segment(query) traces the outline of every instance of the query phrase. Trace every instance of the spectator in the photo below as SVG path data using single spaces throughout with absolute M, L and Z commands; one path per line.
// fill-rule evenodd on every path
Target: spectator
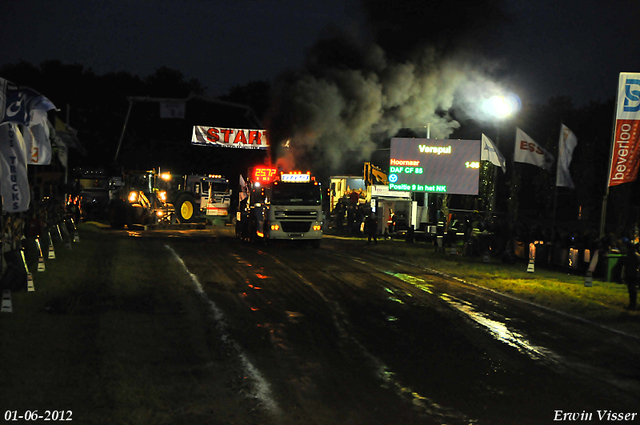
M 388 232 L 391 234 L 395 233 L 396 229 L 396 216 L 393 210 L 390 207 L 389 212 L 389 217 L 387 222 L 388 228 Z
M 372 239 L 376 245 L 377 243 L 377 219 L 376 214 L 371 210 L 366 218 L 365 227 L 366 232 L 368 236 L 368 244 L 370 244 Z

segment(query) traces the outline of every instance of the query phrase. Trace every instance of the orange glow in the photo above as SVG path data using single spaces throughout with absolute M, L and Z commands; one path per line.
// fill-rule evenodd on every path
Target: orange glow
M 251 309 L 250 307 L 251 311 L 259 311 L 259 309 L 255 307 L 251 307 Z
M 313 228 L 313 230 L 317 231 L 321 230 L 321 225 L 314 225 Z
M 261 279 L 267 279 L 268 277 L 268 276 L 257 273 L 256 272 L 256 276 Z
M 280 226 L 277 224 L 272 224 L 271 226 L 271 230 L 272 230 L 276 231 L 280 229 Z

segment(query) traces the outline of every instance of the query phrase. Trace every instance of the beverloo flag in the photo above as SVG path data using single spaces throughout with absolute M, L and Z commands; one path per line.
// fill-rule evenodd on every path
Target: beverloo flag
M 0 125 L 0 174 L 1 178 L 0 193 L 2 196 L 2 208 L 4 212 L 22 212 L 28 210 L 30 199 L 30 193 L 27 172 L 27 154 L 23 137 L 18 128 L 17 124 L 9 123 Z
M 608 186 L 614 186 L 636 180 L 640 155 L 639 137 L 640 133 L 640 73 L 620 73 L 619 82 L 613 144 L 611 151 L 611 160 Z
M 517 162 L 532 164 L 542 168 L 545 170 L 550 172 L 555 158 L 547 151 L 523 131 L 517 127 L 516 136 L 516 142 L 514 156 L 514 161 Z
M 556 186 L 574 188 L 569 169 L 570 164 L 572 159 L 572 155 L 578 141 L 576 136 L 569 128 L 562 124 L 560 133 L 559 146 L 557 171 Z
M 501 167 L 504 173 L 506 173 L 506 161 L 504 157 L 490 139 L 482 133 L 482 143 L 481 160 L 486 160 L 497 166 Z

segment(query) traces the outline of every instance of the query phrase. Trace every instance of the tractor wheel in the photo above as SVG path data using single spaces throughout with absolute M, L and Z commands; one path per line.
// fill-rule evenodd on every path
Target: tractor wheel
M 192 195 L 188 194 L 182 194 L 178 199 L 175 205 L 175 210 L 178 218 L 181 223 L 190 223 L 195 221 L 196 215 L 196 206 L 195 201 Z

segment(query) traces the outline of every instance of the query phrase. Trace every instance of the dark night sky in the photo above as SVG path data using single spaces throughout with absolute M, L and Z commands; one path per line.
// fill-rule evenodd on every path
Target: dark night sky
M 112 0 L 72 1 L 4 0 L 0 17 L 0 64 L 24 60 L 36 65 L 48 59 L 58 59 L 65 63 L 78 63 L 100 74 L 115 71 L 126 71 L 145 77 L 162 66 L 178 69 L 188 78 L 197 78 L 207 87 L 210 95 L 224 94 L 230 87 L 258 80 L 271 80 L 286 69 L 301 67 L 308 48 L 332 26 L 366 38 L 370 28 L 358 0 L 245 0 L 223 1 L 188 0 Z M 500 82 L 519 94 L 523 102 L 545 102 L 551 96 L 567 95 L 578 105 L 592 99 L 598 100 L 614 96 L 619 72 L 640 71 L 640 45 L 637 41 L 636 29 L 640 16 L 640 3 L 636 0 L 505 0 L 507 20 L 483 29 L 483 46 L 487 56 L 499 62 Z M 455 29 L 457 22 L 454 10 L 445 24 Z M 408 16 L 407 24 L 415 28 L 416 22 Z M 416 31 L 407 31 L 407 37 L 413 37 Z M 432 25 L 425 18 L 425 26 Z M 28 85 L 28 80 L 17 83 Z M 430 2 L 413 2 L 418 5 Z

